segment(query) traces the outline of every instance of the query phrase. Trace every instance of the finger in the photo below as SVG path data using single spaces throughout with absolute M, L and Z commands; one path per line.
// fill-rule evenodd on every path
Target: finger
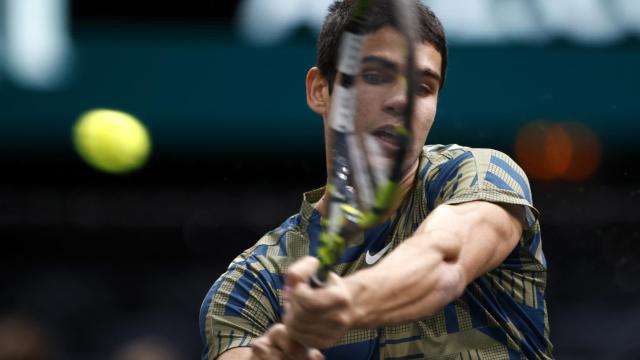
M 266 335 L 268 336 L 276 348 L 280 350 L 287 355 L 289 359 L 295 360 L 299 359 L 304 360 L 307 358 L 307 349 L 301 344 L 293 339 L 289 334 L 284 324 L 277 324 L 270 329 Z
M 263 360 L 282 360 L 287 359 L 282 351 L 281 351 L 274 346 L 269 338 L 264 336 L 255 340 L 252 344 L 252 358 Z
M 316 258 L 307 256 L 297 261 L 290 266 L 287 271 L 286 276 L 286 285 L 291 288 L 295 287 L 298 283 L 306 283 L 311 276 L 315 273 L 318 268 L 319 263 Z
M 266 354 L 268 353 L 269 341 L 263 337 L 260 337 L 253 341 L 251 345 L 252 354 L 251 357 L 252 360 L 265 360 L 266 358 Z
M 324 356 L 319 350 L 315 349 L 310 349 L 308 352 L 308 359 L 313 360 L 324 360 L 325 358 Z
M 293 329 L 297 332 L 323 334 L 327 331 L 333 331 L 333 333 L 341 333 L 352 324 L 353 317 L 353 313 L 350 300 L 348 300 L 348 296 L 341 293 L 325 293 L 311 288 L 309 293 L 305 293 L 304 285 L 300 285 L 292 294 L 290 300 L 284 304 L 285 309 L 283 317 L 283 322 L 287 327 L 290 333 Z
M 332 279 L 333 284 L 327 286 L 323 288 L 313 288 L 306 283 L 300 283 L 296 286 L 289 289 L 287 299 L 295 306 L 299 306 L 301 310 L 305 310 L 311 313 L 322 311 L 330 311 L 336 309 L 341 309 L 350 305 L 350 292 L 338 283 L 339 279 Z

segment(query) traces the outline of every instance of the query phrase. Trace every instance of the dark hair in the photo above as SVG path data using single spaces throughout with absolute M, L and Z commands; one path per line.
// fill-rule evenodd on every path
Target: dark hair
M 321 74 L 329 81 L 329 91 L 333 89 L 333 83 L 337 74 L 337 60 L 340 40 L 351 15 L 355 0 L 336 0 L 329 8 L 329 12 L 325 20 L 317 42 L 317 54 L 316 65 L 319 69 Z M 430 43 L 440 54 L 442 59 L 441 74 L 441 88 L 444 84 L 447 62 L 447 47 L 444 29 L 441 23 L 432 10 L 418 0 L 414 0 L 416 5 L 420 30 L 419 34 L 422 41 Z M 392 11 L 392 2 L 397 0 L 375 0 L 375 4 L 369 12 L 369 25 L 364 29 L 366 33 L 374 32 L 385 26 L 397 27 Z

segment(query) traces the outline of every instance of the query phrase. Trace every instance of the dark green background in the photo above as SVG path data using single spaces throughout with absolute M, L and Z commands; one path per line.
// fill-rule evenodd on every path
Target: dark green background
M 71 125 L 82 111 L 98 107 L 116 108 L 135 114 L 149 126 L 157 152 L 212 154 L 264 151 L 282 152 L 286 149 L 317 153 L 321 148 L 321 121 L 305 106 L 304 79 L 306 71 L 314 62 L 314 42 L 311 36 L 301 35 L 278 47 L 260 48 L 247 45 L 226 31 L 211 29 L 119 28 L 115 26 L 111 29 L 89 29 L 74 37 L 74 57 L 70 79 L 60 88 L 53 91 L 35 91 L 22 88 L 7 80 L 0 84 L 1 120 L 3 127 L 0 138 L 3 147 L 18 150 L 27 148 L 36 152 L 68 148 Z M 579 121 L 588 124 L 600 135 L 606 150 L 640 152 L 635 138 L 640 126 L 640 104 L 636 85 L 640 80 L 640 47 L 636 41 L 611 46 L 591 48 L 559 43 L 548 46 L 527 46 L 451 47 L 448 80 L 442 95 L 436 125 L 428 142 L 435 143 L 459 143 L 476 146 L 491 146 L 509 150 L 519 128 L 532 120 Z

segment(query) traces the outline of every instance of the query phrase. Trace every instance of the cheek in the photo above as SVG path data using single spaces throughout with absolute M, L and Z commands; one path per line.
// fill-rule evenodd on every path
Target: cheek
M 371 104 L 379 104 L 381 101 L 376 95 L 370 91 L 358 91 L 356 97 L 356 113 L 355 111 L 356 119 L 356 130 L 358 131 L 368 129 L 375 125 L 376 121 L 381 117 L 378 114 L 378 109 Z
M 434 99 L 434 101 L 430 101 L 420 105 L 415 108 L 414 135 L 419 138 L 425 138 L 430 129 L 433 124 L 436 115 L 437 103 Z

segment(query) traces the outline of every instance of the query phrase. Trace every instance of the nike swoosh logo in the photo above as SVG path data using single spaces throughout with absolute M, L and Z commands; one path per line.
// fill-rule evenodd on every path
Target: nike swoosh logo
M 368 265 L 372 265 L 376 263 L 389 249 L 391 245 L 391 243 L 390 243 L 385 246 L 385 247 L 375 254 L 372 255 L 369 251 L 368 249 L 365 257 L 365 261 Z

